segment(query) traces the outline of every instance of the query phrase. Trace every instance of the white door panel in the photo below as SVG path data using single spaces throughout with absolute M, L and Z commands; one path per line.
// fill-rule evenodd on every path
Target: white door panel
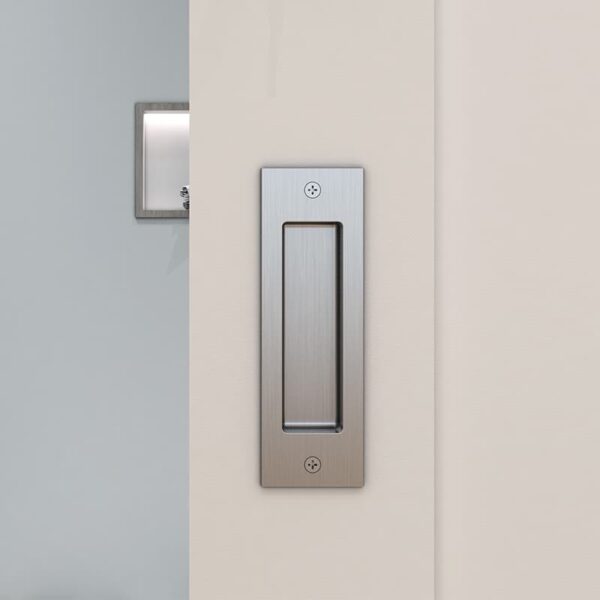
M 394 598 L 433 600 L 433 6 L 431 2 L 386 0 L 221 1 L 197 0 L 191 4 L 191 209 L 190 262 L 191 311 L 190 544 L 191 597 L 200 600 L 356 600 Z M 366 408 L 365 487 L 358 489 L 264 489 L 259 484 L 259 233 L 259 172 L 264 166 L 357 166 L 365 169 L 365 404 Z
M 190 255 L 191 316 L 190 539 L 191 598 L 224 600 L 429 599 L 450 600 L 596 599 L 600 594 L 597 578 L 600 490 L 600 384 L 596 375 L 600 351 L 599 202 L 600 9 L 595 2 L 441 0 L 438 4 L 437 29 L 436 408 L 436 565 L 434 578 L 433 459 L 433 6 L 422 1 L 193 1 L 191 14 L 192 196 Z M 359 166 L 365 169 L 365 326 L 366 486 L 361 489 L 262 489 L 259 484 L 259 169 L 264 166 Z

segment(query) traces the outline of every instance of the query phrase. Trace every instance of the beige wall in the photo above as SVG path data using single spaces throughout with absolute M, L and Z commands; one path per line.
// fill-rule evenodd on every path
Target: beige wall
M 600 350 L 599 200 L 600 122 L 600 9 L 597 2 L 585 0 L 441 0 L 437 15 L 438 94 L 437 131 L 437 266 L 438 588 L 440 600 L 590 600 L 599 598 L 600 496 L 600 380 L 598 373 Z
M 433 3 L 421 0 L 293 0 L 212 1 L 196 0 L 191 2 L 192 208 L 190 244 L 191 274 L 190 550 L 191 596 L 192 600 L 354 600 L 398 598 L 432 600 L 433 591 Z M 263 166 L 353 165 L 366 168 L 366 485 L 364 489 L 318 490 L 262 489 L 259 485 L 259 168 Z

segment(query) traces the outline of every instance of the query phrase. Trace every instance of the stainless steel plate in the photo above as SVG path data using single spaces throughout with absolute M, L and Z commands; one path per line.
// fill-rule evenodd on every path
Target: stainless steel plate
M 261 207 L 262 211 L 261 364 L 261 483 L 264 487 L 361 487 L 364 481 L 363 364 L 363 170 L 359 168 L 263 168 L 262 173 Z

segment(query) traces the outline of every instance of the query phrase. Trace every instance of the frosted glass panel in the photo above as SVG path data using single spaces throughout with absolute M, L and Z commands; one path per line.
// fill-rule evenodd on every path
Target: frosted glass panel
M 163 112 L 157 111 L 144 113 L 144 209 L 149 210 L 182 210 L 182 199 L 179 194 L 182 187 L 189 184 L 189 111 L 175 111 Z

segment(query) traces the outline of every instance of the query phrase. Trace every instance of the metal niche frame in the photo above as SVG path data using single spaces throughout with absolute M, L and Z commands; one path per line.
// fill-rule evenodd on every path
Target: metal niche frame
M 184 208 L 179 209 L 159 210 L 145 208 L 144 196 L 144 115 L 148 112 L 167 112 L 171 111 L 176 112 L 189 111 L 189 102 L 139 102 L 135 104 L 135 214 L 136 218 L 189 218 L 189 211 Z M 182 186 L 190 184 L 188 182 L 182 182 Z M 177 189 L 174 193 L 178 193 Z

